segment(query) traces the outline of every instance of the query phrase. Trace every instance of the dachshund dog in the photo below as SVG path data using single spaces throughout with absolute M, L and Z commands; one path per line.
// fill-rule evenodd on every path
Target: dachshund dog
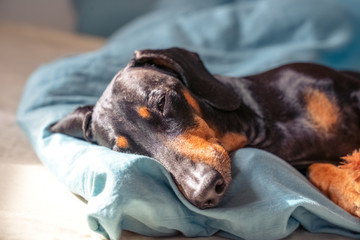
M 218 206 L 231 181 L 231 166 L 229 153 L 246 146 L 262 149 L 277 155 L 296 167 L 301 168 L 316 162 L 338 161 L 339 157 L 347 154 L 360 146 L 360 74 L 355 72 L 337 71 L 321 65 L 306 63 L 289 64 L 255 75 L 243 77 L 229 77 L 210 74 L 205 67 L 197 54 L 180 48 L 135 51 L 134 57 L 123 70 L 117 73 L 95 105 L 80 107 L 72 113 L 52 126 L 50 131 L 65 134 L 107 147 L 116 151 L 135 153 L 148 156 L 157 160 L 169 171 L 181 192 L 192 204 L 201 209 Z

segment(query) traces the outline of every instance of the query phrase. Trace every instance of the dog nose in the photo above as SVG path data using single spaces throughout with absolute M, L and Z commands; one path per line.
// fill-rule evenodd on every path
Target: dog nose
M 193 195 L 193 199 L 189 200 L 197 207 L 201 209 L 211 208 L 217 206 L 219 203 L 226 190 L 226 185 L 224 179 L 218 171 L 214 170 L 204 176 L 202 180 L 196 188 L 196 189 Z

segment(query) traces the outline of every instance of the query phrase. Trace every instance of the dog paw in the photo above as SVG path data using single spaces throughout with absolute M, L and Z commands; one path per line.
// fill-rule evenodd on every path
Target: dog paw
M 350 166 L 346 166 L 347 164 L 351 164 L 351 162 L 346 162 L 345 164 L 338 167 L 331 164 L 324 164 L 318 163 L 310 166 L 308 175 L 311 182 L 316 187 L 325 195 L 331 200 L 338 205 L 351 214 L 355 216 L 360 218 L 360 179 L 359 174 L 357 169 Z

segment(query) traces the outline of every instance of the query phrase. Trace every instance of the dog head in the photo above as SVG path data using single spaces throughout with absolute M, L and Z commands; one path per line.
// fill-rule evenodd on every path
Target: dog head
M 206 109 L 212 109 L 216 111 L 231 111 L 237 109 L 240 103 L 236 95 L 233 91 L 213 77 L 206 69 L 197 54 L 178 48 L 162 50 L 148 50 L 136 51 L 133 58 L 126 67 L 115 76 L 96 104 L 92 106 L 80 107 L 71 114 L 50 127 L 52 131 L 84 139 L 91 142 L 108 147 L 116 151 L 135 153 L 149 156 L 157 160 L 170 172 L 183 195 L 193 204 L 202 209 L 216 206 L 220 201 L 231 180 L 231 167 L 229 155 L 217 137 L 217 133 L 204 118 L 203 114 Z

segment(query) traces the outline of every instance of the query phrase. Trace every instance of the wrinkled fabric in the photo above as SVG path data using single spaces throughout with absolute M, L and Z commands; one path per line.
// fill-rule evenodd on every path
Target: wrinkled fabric
M 151 236 L 172 236 L 180 233 L 189 237 L 217 235 L 237 239 L 277 239 L 286 237 L 301 225 L 310 232 L 333 233 L 360 239 L 360 221 L 335 205 L 315 189 L 303 176 L 282 160 L 261 150 L 246 148 L 234 152 L 232 156 L 232 170 L 233 180 L 229 190 L 218 208 L 199 210 L 185 200 L 176 187 L 171 177 L 159 163 L 148 157 L 115 152 L 109 149 L 63 135 L 49 133 L 49 126 L 81 105 L 94 104 L 117 71 L 127 64 L 135 49 L 160 48 L 179 46 L 199 53 L 205 64 L 212 73 L 234 76 L 253 74 L 288 62 L 301 61 L 321 63 L 337 69 L 360 70 L 360 16 L 357 12 L 360 8 L 360 0 L 307 0 L 297 1 L 267 0 L 243 1 L 215 1 L 208 5 L 195 8 L 190 6 L 151 13 L 118 30 L 101 49 L 86 54 L 60 59 L 42 66 L 34 72 L 28 81 L 18 112 L 18 122 L 26 133 L 40 159 L 70 191 L 76 193 L 87 200 L 88 221 L 90 228 L 113 240 L 120 238 L 123 229 Z

